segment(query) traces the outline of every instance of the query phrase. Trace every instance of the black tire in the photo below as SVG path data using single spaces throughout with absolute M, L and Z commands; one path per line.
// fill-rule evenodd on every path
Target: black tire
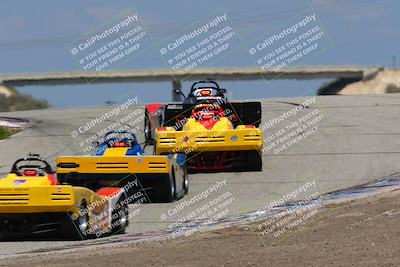
M 128 205 L 123 201 L 127 198 L 123 195 L 118 202 L 113 210 L 112 215 L 112 234 L 121 234 L 125 233 L 127 226 L 128 228 L 129 222 L 129 212 Z
M 90 227 L 89 222 L 89 215 L 88 215 L 86 207 L 87 207 L 86 202 L 82 202 L 79 209 L 80 210 L 79 214 L 70 214 L 69 217 L 65 222 L 62 228 L 62 233 L 65 238 L 75 240 L 84 240 L 89 238 L 90 237 L 89 232 Z
M 176 187 L 175 180 L 175 172 L 173 168 L 168 179 L 161 184 L 159 185 L 159 189 L 157 190 L 157 194 L 156 198 L 157 202 L 166 203 L 173 202 L 177 197 Z
M 154 144 L 154 140 L 152 136 L 152 131 L 149 117 L 148 116 L 146 112 L 144 120 L 144 128 L 145 142 L 149 145 L 150 145 Z
M 186 164 L 183 167 L 184 176 L 183 187 L 184 191 L 184 195 L 188 194 L 189 190 L 189 183 L 188 172 L 188 168 Z
M 156 145 L 154 142 L 153 147 L 153 155 L 157 155 L 156 152 Z
M 248 169 L 247 167 L 247 171 L 262 171 L 262 155 L 260 151 L 248 151 L 247 163 Z
M 240 172 L 253 171 L 262 171 L 262 156 L 259 151 L 241 151 L 240 154 L 240 159 L 236 164 L 234 171 Z

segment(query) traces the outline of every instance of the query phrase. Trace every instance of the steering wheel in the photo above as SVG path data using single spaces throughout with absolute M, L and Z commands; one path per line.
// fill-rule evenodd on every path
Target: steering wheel
M 218 83 L 212 80 L 201 80 L 203 81 L 199 81 L 192 84 L 191 88 L 191 92 L 195 91 L 193 90 L 209 88 L 214 89 L 219 91 L 220 89 L 220 87 Z M 200 84 L 208 84 L 208 86 L 201 86 L 203 87 L 198 86 L 196 86 Z M 211 86 L 209 85 L 212 84 Z
M 126 138 L 122 139 L 116 138 L 111 138 L 107 140 L 106 139 L 105 143 L 108 148 L 121 147 L 128 147 L 128 148 L 132 147 L 137 144 L 136 140 L 135 140 L 132 138 Z
M 12 167 L 11 172 L 19 176 L 25 175 L 28 176 L 43 176 L 46 174 L 54 174 L 54 172 L 51 167 L 44 159 L 37 157 L 30 157 L 26 158 L 22 158 L 18 160 L 14 163 Z

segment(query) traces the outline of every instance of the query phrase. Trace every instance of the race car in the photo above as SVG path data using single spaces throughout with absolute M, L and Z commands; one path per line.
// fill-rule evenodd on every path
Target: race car
M 181 130 L 183 126 L 191 115 L 194 107 L 199 104 L 211 104 L 216 103 L 224 110 L 228 110 L 232 111 L 229 119 L 235 128 L 239 125 L 251 125 L 258 127 L 261 121 L 261 102 L 229 102 L 226 96 L 227 90 L 220 87 L 218 83 L 209 79 L 196 82 L 192 84 L 189 94 L 186 96 L 181 92 L 184 98 L 183 103 L 172 103 L 164 104 L 160 103 L 154 104 L 150 104 L 145 107 L 144 130 L 145 137 L 147 144 L 154 144 L 155 138 L 155 130 L 160 127 L 173 127 L 177 130 Z
M 129 222 L 128 209 L 125 203 L 126 193 L 120 188 L 102 188 L 96 192 L 86 188 L 60 184 L 56 177 L 54 172 L 49 164 L 37 154 L 29 154 L 29 156 L 18 160 L 14 163 L 10 172 L 6 177 L 0 179 L 0 239 L 24 239 L 34 237 L 41 238 L 45 237 L 73 239 L 85 239 L 91 237 L 98 237 L 114 233 L 120 233 L 124 232 Z
M 212 104 L 199 104 L 194 107 L 190 117 L 183 126 L 181 130 L 177 130 L 173 127 L 161 127 L 157 128 L 155 134 L 156 138 L 155 149 L 155 154 L 160 155 L 172 153 L 185 153 L 188 157 L 188 163 L 189 171 L 193 172 L 204 171 L 261 171 L 262 167 L 262 160 L 261 155 L 263 143 L 262 135 L 262 131 L 253 125 L 240 125 L 234 126 L 230 117 L 234 114 L 228 109 L 223 110 L 221 106 L 215 102 Z
M 135 134 L 127 131 L 111 131 L 106 134 L 101 142 L 96 142 L 97 149 L 94 155 L 78 156 L 64 156 L 57 158 L 57 174 L 60 182 L 78 186 L 82 186 L 94 190 L 106 186 L 113 186 L 122 187 L 130 184 L 128 194 L 130 196 L 137 192 L 142 192 L 147 197 L 146 202 L 171 202 L 186 195 L 189 189 L 189 185 L 186 161 L 186 155 L 177 153 L 162 155 L 145 155 L 143 149 L 137 140 Z

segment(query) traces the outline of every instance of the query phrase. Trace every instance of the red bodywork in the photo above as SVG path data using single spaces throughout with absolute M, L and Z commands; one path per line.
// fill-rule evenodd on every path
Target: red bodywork
M 159 109 L 163 104 L 150 104 L 146 106 L 146 110 L 150 113 L 154 113 L 158 111 Z
M 215 106 L 211 104 L 200 104 L 195 107 L 192 112 L 191 117 L 192 118 L 196 119 L 196 121 L 202 124 L 206 129 L 211 130 L 221 117 L 224 117 L 224 113 L 222 109 L 219 105 Z
M 100 188 L 96 193 L 98 195 L 103 196 L 108 198 L 116 196 L 122 190 L 121 188 L 113 187 L 108 187 L 104 188 Z

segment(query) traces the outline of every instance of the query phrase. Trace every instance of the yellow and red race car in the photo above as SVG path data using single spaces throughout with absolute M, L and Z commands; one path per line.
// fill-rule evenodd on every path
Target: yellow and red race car
M 123 233 L 128 225 L 128 208 L 126 202 L 126 194 L 122 188 L 103 188 L 96 192 L 86 188 L 60 184 L 55 175 L 50 165 L 37 154 L 28 154 L 30 156 L 16 160 L 9 174 L 5 177 L 0 179 L 0 239 L 7 239 L 39 237 L 60 237 L 68 239 L 85 239 L 93 236 L 98 237 L 113 233 Z
M 184 97 L 183 102 L 167 103 L 154 103 L 146 105 L 145 109 L 144 128 L 144 133 L 147 144 L 155 144 L 155 130 L 159 127 L 173 127 L 177 130 L 182 130 L 182 128 L 187 119 L 191 117 L 191 114 L 194 107 L 199 104 L 208 104 L 217 103 L 224 110 L 230 110 L 231 112 L 229 118 L 234 128 L 239 125 L 252 125 L 256 127 L 260 126 L 262 113 L 261 106 L 261 102 L 245 102 L 229 101 L 226 95 L 227 93 L 227 89 L 221 87 L 216 81 L 208 79 L 193 83 L 187 96 L 186 97 L 182 91 L 178 90 L 178 93 Z
M 262 131 L 253 125 L 238 125 L 235 127 L 230 116 L 234 116 L 233 111 L 228 108 L 224 109 L 216 102 L 209 104 L 198 104 L 193 109 L 190 118 L 187 119 L 181 130 L 177 130 L 173 127 L 158 127 L 155 132 L 156 141 L 155 144 L 155 154 L 184 153 L 188 156 L 188 166 L 190 171 L 222 171 L 226 170 L 241 171 L 260 171 L 262 168 L 262 162 L 261 153 L 263 144 Z

